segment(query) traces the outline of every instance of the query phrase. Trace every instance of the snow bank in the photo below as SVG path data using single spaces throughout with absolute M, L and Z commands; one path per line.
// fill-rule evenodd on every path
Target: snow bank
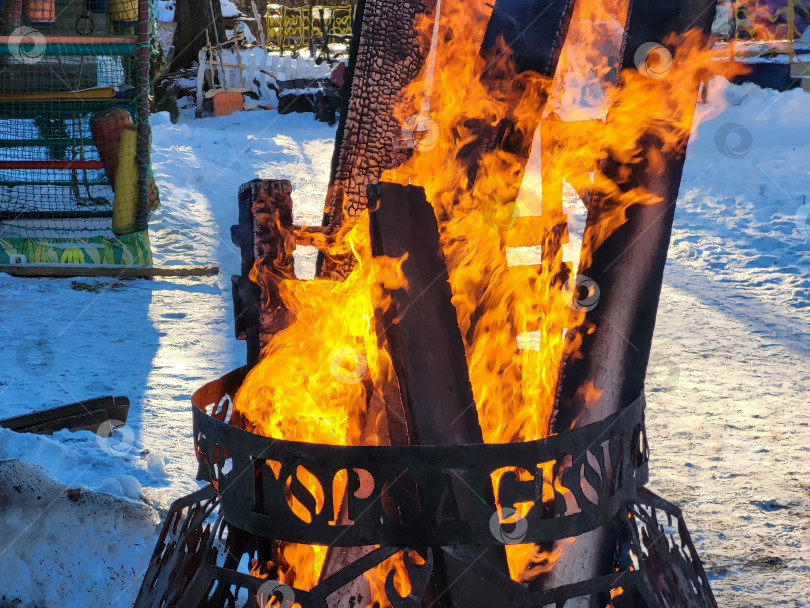
M 3 565 L 0 569 L 0 605 L 38 608 L 48 606 L 108 606 L 112 608 L 132 607 L 157 536 L 160 518 L 158 512 L 144 504 L 127 501 L 104 493 L 73 490 L 55 480 L 41 467 L 17 460 L 1 460 L 0 466 L 0 525 L 5 538 L 0 544 L 0 555 Z
M 89 431 L 71 432 L 65 430 L 55 433 L 52 437 L 25 433 L 17 433 L 0 427 L 0 459 L 23 459 L 44 468 L 59 482 L 72 489 L 77 488 L 103 492 L 138 501 L 143 486 L 156 486 L 167 485 L 167 476 L 164 466 L 164 459 L 159 453 L 143 449 L 135 440 L 134 430 L 124 425 L 107 438 Z

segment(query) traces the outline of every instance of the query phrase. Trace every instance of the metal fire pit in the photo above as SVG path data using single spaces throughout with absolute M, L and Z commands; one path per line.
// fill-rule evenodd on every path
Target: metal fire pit
M 494 445 L 362 447 L 329 446 L 265 438 L 228 425 L 234 396 L 247 370 L 243 367 L 201 388 L 193 397 L 194 440 L 200 467 L 198 477 L 210 485 L 172 505 L 136 602 L 136 608 L 179 607 L 256 607 L 259 595 L 293 599 L 304 608 L 326 608 L 328 596 L 399 551 L 420 549 L 425 561 L 420 566 L 405 558 L 413 590 L 407 598 L 399 597 L 390 574 L 385 588 L 394 608 L 419 608 L 436 552 L 442 550 L 509 594 L 515 607 L 563 606 L 570 598 L 590 598 L 590 606 L 716 608 L 716 604 L 679 509 L 646 490 L 648 453 L 644 428 L 643 397 L 605 421 L 539 441 Z M 517 542 L 543 544 L 584 533 L 612 521 L 624 531 L 616 548 L 613 574 L 559 588 L 537 591 L 514 581 L 461 546 L 493 547 Z M 270 560 L 273 540 L 333 546 L 379 546 L 366 555 L 327 577 L 310 590 L 294 589 L 245 573 L 246 559 Z M 534 503 L 526 517 L 508 525 L 484 501 L 492 472 L 507 468 L 520 468 L 533 474 L 534 481 L 521 481 L 511 472 L 501 476 L 498 501 L 505 512 L 518 503 Z M 338 471 L 348 471 L 348 525 L 339 525 L 332 505 L 332 482 Z M 324 490 L 323 506 L 319 511 L 311 495 L 295 477 L 299 465 L 312 474 Z M 543 470 L 538 463 L 555 463 L 554 498 L 551 504 L 542 502 Z M 285 495 L 285 487 L 312 515 L 309 524 L 294 514 Z M 459 504 L 473 505 L 469 519 L 459 519 Z

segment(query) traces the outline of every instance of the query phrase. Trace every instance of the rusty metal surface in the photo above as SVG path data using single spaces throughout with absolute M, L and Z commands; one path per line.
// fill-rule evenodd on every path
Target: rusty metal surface
M 181 602 L 199 585 L 198 573 L 207 553 L 206 548 L 212 539 L 212 525 L 208 520 L 216 508 L 220 501 L 214 489 L 210 485 L 173 503 L 171 507 L 143 580 L 134 608 L 150 608 L 187 605 Z
M 474 572 L 495 591 L 505 594 L 515 608 L 563 607 L 574 598 L 608 608 L 718 608 L 680 510 L 642 487 L 646 481 L 648 452 L 644 434 L 643 397 L 609 420 L 540 441 L 500 445 L 356 447 L 317 445 L 258 437 L 227 424 L 233 397 L 248 370 L 244 367 L 200 388 L 193 397 L 194 434 L 201 476 L 211 480 L 210 486 L 172 504 L 134 608 L 256 608 L 259 594 L 271 588 L 306 608 L 328 608 L 328 597 L 403 549 L 412 587 L 409 596 L 399 597 L 390 573 L 385 584 L 387 598 L 394 608 L 418 608 L 435 569 L 437 551 Z M 572 536 L 598 525 L 608 525 L 617 530 L 612 573 L 576 583 L 538 591 L 509 579 L 501 570 L 460 545 L 490 546 L 545 541 Z M 453 501 L 472 498 L 449 495 L 447 476 L 461 472 L 481 482 L 499 467 L 516 466 L 531 471 L 533 466 L 558 459 L 569 462 L 554 484 L 556 517 L 535 498 L 542 489 L 540 480 L 527 482 L 503 476 L 498 503 L 504 508 L 529 500 L 537 501 L 525 519 L 525 530 L 516 540 L 509 524 L 503 526 L 490 508 L 475 513 L 463 521 L 454 516 Z M 267 550 L 277 539 L 340 546 L 376 544 L 381 546 L 338 569 L 309 590 L 295 589 L 239 570 L 246 560 L 267 560 Z M 284 488 L 300 464 L 315 475 L 325 491 L 324 504 L 331 504 L 331 482 L 337 470 L 356 471 L 350 489 L 350 526 L 330 526 L 325 510 L 316 514 L 312 498 L 292 482 L 288 491 L 314 514 L 311 524 L 292 520 Z M 409 487 L 417 487 L 418 502 L 396 483 L 401 476 L 409 475 Z M 613 466 L 616 482 L 608 487 L 604 483 L 606 466 Z M 360 496 L 359 473 L 375 485 Z M 281 464 L 277 478 L 266 464 L 271 459 Z M 491 605 L 486 593 L 469 608 Z M 393 503 L 397 506 L 396 521 L 384 510 Z M 416 551 L 423 559 L 408 559 L 407 551 Z
M 308 590 L 293 588 L 239 571 L 240 561 L 257 558 L 262 540 L 232 526 L 221 514 L 214 520 L 219 502 L 214 486 L 209 486 L 173 504 L 133 608 L 255 608 L 261 593 L 273 588 L 283 598 L 292 598 L 303 608 L 326 608 L 328 597 L 343 586 L 372 569 L 402 549 L 406 551 L 405 563 L 411 582 L 411 593 L 404 598 L 398 594 L 393 583 L 393 572 L 389 573 L 385 586 L 386 597 L 394 608 L 419 608 L 434 566 L 434 549 L 421 550 L 425 561 L 419 565 L 407 557 L 408 547 L 382 546 L 341 569 Z M 612 608 L 718 608 L 706 576 L 688 532 L 680 510 L 647 490 L 641 490 L 636 498 L 622 507 L 614 519 L 614 525 L 624 531 L 615 548 L 614 573 L 596 578 L 535 593 L 487 566 L 487 562 L 457 547 L 443 547 L 439 550 L 473 570 L 510 597 L 515 608 L 563 608 L 569 601 L 581 598 L 593 606 Z M 486 596 L 470 608 L 486 607 L 491 604 Z
M 643 428 L 644 399 L 640 397 L 622 412 L 599 423 L 542 440 L 523 443 L 422 446 L 333 446 L 280 440 L 255 435 L 226 423 L 241 370 L 207 385 L 194 395 L 194 435 L 202 479 L 211 481 L 221 494 L 223 511 L 230 523 L 264 537 L 310 544 L 353 546 L 382 544 L 428 546 L 455 545 L 497 546 L 503 543 L 493 536 L 490 526 L 495 514 L 483 498 L 493 472 L 513 466 L 531 473 L 533 481 L 519 481 L 513 473 L 503 474 L 497 499 L 503 508 L 523 502 L 535 503 L 526 520 L 525 542 L 540 542 L 571 537 L 608 522 L 647 480 L 647 447 Z M 294 474 L 301 465 L 320 482 L 325 497 L 323 504 L 332 505 L 333 481 L 339 471 L 349 471 L 349 525 L 333 524 L 337 515 L 326 508 L 316 511 L 314 499 Z M 557 462 L 560 477 L 554 480 L 555 496 L 552 510 L 542 502 L 543 473 L 539 463 Z M 309 524 L 294 514 L 286 497 L 288 483 L 290 492 L 313 514 Z M 459 503 L 470 503 L 469 519 L 459 517 Z M 366 495 L 359 495 L 361 476 L 365 487 L 373 485 Z M 279 463 L 280 473 L 276 475 L 270 463 Z M 408 489 L 417 488 L 418 503 Z M 466 484 L 451 483 L 457 478 L 463 478 Z M 214 404 L 210 416 L 205 407 Z

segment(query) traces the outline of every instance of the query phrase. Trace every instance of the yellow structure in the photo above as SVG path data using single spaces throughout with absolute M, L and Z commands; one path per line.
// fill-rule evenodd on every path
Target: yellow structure
M 316 51 L 327 45 L 341 44 L 348 45 L 351 38 L 357 6 L 356 0 L 321 1 L 316 4 L 314 1 L 287 0 L 282 3 L 272 3 L 267 6 L 265 25 L 266 31 L 266 42 L 268 50 L 279 52 L 298 51 L 305 49 Z

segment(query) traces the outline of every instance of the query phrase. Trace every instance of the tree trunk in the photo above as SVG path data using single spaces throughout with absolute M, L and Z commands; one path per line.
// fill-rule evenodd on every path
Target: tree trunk
M 175 18 L 177 26 L 175 37 L 175 51 L 170 70 L 174 71 L 189 68 L 193 62 L 197 60 L 199 51 L 206 43 L 206 29 L 213 44 L 218 38 L 220 42 L 225 41 L 225 33 L 219 0 L 176 0 Z

